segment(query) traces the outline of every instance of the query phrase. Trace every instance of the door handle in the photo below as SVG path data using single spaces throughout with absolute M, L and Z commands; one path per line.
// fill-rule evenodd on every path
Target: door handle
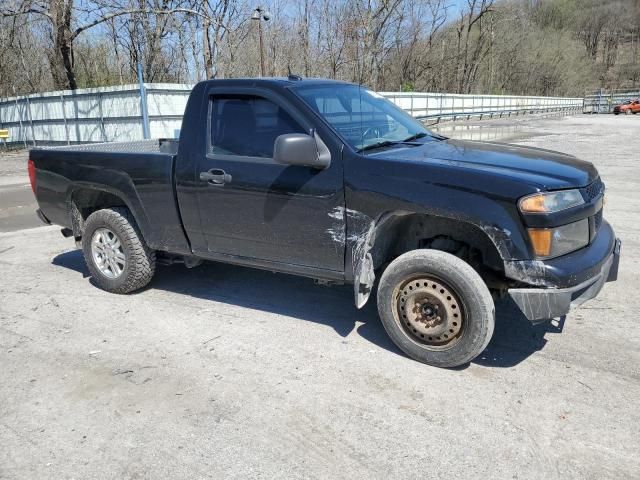
M 232 176 L 221 169 L 212 169 L 204 172 L 201 172 L 199 176 L 200 180 L 208 182 L 211 185 L 217 186 L 221 186 L 232 181 Z

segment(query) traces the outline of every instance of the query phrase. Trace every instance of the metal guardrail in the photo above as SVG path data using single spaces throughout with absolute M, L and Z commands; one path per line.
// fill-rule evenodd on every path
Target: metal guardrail
M 612 113 L 615 106 L 625 102 L 626 101 L 640 98 L 640 89 L 608 90 L 601 89 L 597 91 L 588 93 L 584 96 L 583 107 L 583 113 Z
M 570 112 L 577 111 L 581 108 L 583 103 L 582 98 L 568 97 L 476 95 L 423 93 L 380 92 L 385 96 L 416 118 L 437 120 L 479 117 L 510 116 L 531 113 L 556 112 L 566 111 Z
M 564 112 L 568 114 L 580 112 L 583 108 L 580 106 L 567 106 L 563 107 L 548 107 L 522 110 L 518 109 L 510 110 L 501 110 L 485 112 L 459 112 L 418 116 L 414 117 L 423 120 L 435 120 L 435 123 L 439 123 L 444 120 L 451 120 L 455 121 L 461 119 L 465 119 L 469 120 L 473 117 L 478 117 L 479 119 L 490 118 L 499 118 L 532 114 L 557 113 Z
M 143 90 L 147 102 L 142 102 L 140 85 L 129 85 L 67 91 L 50 92 L 0 100 L 0 129 L 8 129 L 12 144 L 21 143 L 25 146 L 41 144 L 62 144 L 123 141 L 134 141 L 143 139 L 143 110 L 146 104 L 151 138 L 174 138 L 180 130 L 182 117 L 192 85 L 186 84 L 164 84 L 148 83 Z M 526 96 L 474 95 L 401 92 L 380 92 L 385 96 L 416 118 L 439 121 L 446 119 L 498 117 L 544 112 L 578 111 L 584 103 L 582 98 Z

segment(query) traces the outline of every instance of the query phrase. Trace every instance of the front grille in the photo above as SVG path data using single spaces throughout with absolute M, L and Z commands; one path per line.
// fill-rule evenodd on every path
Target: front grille
M 602 223 L 603 217 L 603 209 L 600 209 L 595 215 L 593 218 L 595 232 L 599 232 L 598 231 Z
M 598 197 L 604 190 L 605 186 L 599 176 L 596 180 L 586 187 L 582 189 L 583 196 L 586 202 L 590 202 L 594 199 Z
M 595 203 L 604 194 L 605 186 L 599 176 L 596 180 L 589 185 L 581 189 L 583 197 L 586 203 Z M 603 209 L 601 208 L 595 214 L 589 218 L 590 241 L 593 241 L 601 226 L 603 221 Z

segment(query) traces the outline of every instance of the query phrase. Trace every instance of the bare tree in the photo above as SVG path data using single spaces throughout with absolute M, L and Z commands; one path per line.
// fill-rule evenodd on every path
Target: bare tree
M 488 34 L 488 30 L 483 20 L 487 16 L 493 11 L 493 0 L 467 0 L 467 9 L 461 13 L 456 29 L 457 37 L 457 52 L 458 74 L 457 89 L 458 93 L 469 93 L 473 82 L 477 74 L 479 66 L 487 52 Z
M 610 87 L 637 86 L 640 80 L 640 5 L 637 0 L 556 0 L 467 0 L 453 8 L 450 0 L 266 0 L 249 0 L 0 0 L 0 40 L 6 49 L 0 57 L 0 95 L 131 82 L 135 81 L 137 62 L 143 64 L 146 81 L 191 82 L 209 78 L 257 75 L 260 63 L 257 23 L 250 20 L 252 11 L 259 4 L 272 12 L 271 20 L 263 24 L 266 71 L 270 75 L 285 75 L 289 72 L 365 83 L 374 89 L 470 92 L 581 94 L 585 89 L 601 85 Z

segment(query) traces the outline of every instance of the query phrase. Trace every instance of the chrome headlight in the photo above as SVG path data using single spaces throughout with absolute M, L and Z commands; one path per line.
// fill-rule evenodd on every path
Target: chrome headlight
M 524 213 L 553 213 L 577 206 L 585 203 L 581 193 L 578 189 L 550 192 L 538 193 L 521 198 L 519 202 L 520 211 Z
M 577 250 L 589 244 L 589 226 L 588 219 L 586 218 L 579 221 L 562 226 L 553 228 L 532 228 L 528 229 L 529 235 L 534 252 L 537 258 L 550 258 L 557 257 L 576 250 Z

